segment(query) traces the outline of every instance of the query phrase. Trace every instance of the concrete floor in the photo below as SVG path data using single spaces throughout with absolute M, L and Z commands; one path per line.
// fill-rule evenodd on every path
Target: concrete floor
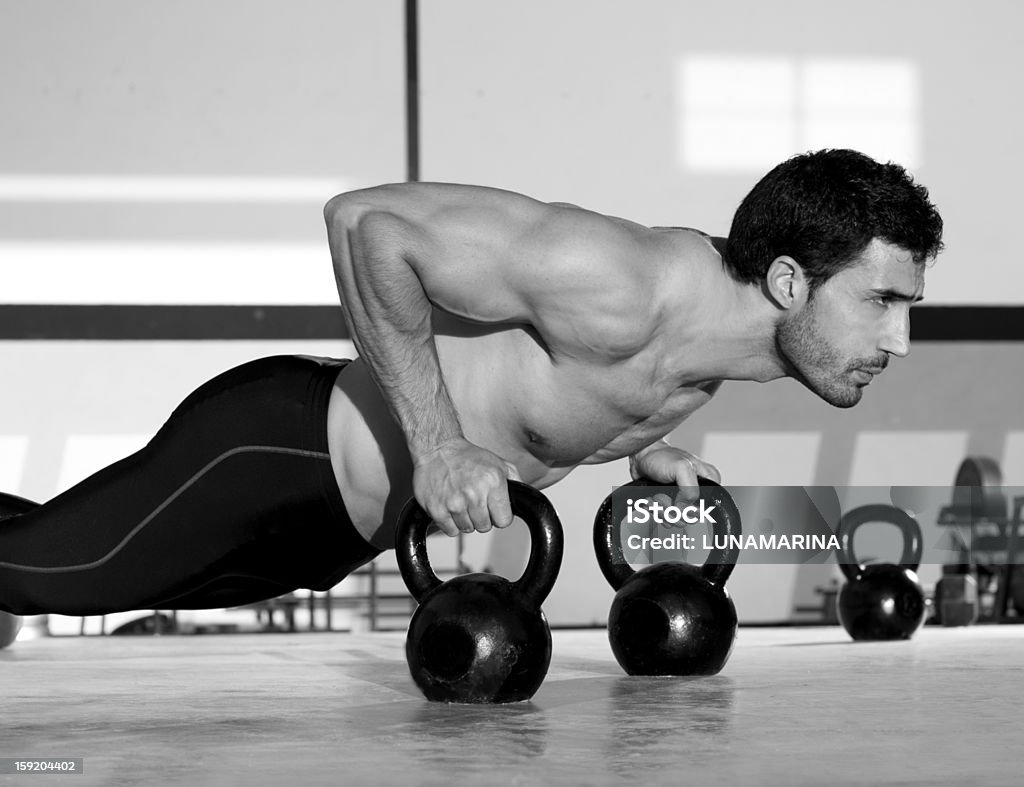
M 966 629 L 924 628 L 908 643 L 852 643 L 841 628 L 742 628 L 730 661 L 719 676 L 698 679 L 632 678 L 620 673 L 602 630 L 554 631 L 554 656 L 546 682 L 531 702 L 512 706 L 447 706 L 425 702 L 408 676 L 403 653 L 404 635 L 324 633 L 202 636 L 47 638 L 17 643 L 0 653 L 0 757 L 84 758 L 83 775 L 0 775 L 0 784 L 146 785 L 603 784 L 1022 784 L 1024 626 L 979 626 Z

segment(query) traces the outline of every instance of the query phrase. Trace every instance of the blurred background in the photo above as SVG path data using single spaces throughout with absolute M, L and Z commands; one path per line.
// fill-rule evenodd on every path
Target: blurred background
M 1022 5 L 1008 0 L 945 2 L 863 0 L 855 6 L 804 1 L 540 0 L 291 0 L 178 0 L 0 0 L 0 489 L 42 501 L 142 445 L 188 392 L 219 371 L 257 356 L 293 352 L 349 357 L 321 217 L 322 204 L 338 191 L 408 179 L 481 183 L 575 204 L 653 225 L 683 225 L 725 235 L 736 205 L 762 173 L 791 154 L 822 147 L 849 147 L 905 165 L 930 191 L 945 219 L 947 249 L 927 277 L 926 304 L 915 310 L 914 351 L 871 387 L 857 409 L 834 410 L 791 381 L 729 384 L 670 439 L 718 466 L 727 485 L 948 486 L 966 455 L 992 456 L 1009 484 L 1024 484 L 1024 269 L 1017 259 L 1024 111 L 1020 96 Z M 629 478 L 624 463 L 580 469 L 549 492 L 566 525 L 566 556 L 559 584 L 545 608 L 554 626 L 603 623 L 612 595 L 595 567 L 590 538 L 593 511 L 613 486 Z M 742 622 L 799 621 L 821 585 L 839 576 L 834 565 L 743 565 L 729 582 Z M 463 561 L 511 573 L 527 546 L 522 529 L 465 540 Z M 924 566 L 921 578 L 935 580 L 939 566 Z

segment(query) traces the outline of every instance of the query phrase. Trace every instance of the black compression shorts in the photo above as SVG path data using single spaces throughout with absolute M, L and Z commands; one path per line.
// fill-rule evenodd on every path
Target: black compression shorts
M 102 470 L 52 500 L 29 511 L 0 520 L 0 609 L 19 614 L 92 615 L 139 609 L 191 609 L 236 606 L 280 595 L 298 588 L 325 590 L 381 553 L 356 532 L 337 487 L 328 451 L 327 408 L 335 377 L 346 361 L 295 356 L 278 356 L 252 361 L 218 376 L 188 396 L 143 450 Z

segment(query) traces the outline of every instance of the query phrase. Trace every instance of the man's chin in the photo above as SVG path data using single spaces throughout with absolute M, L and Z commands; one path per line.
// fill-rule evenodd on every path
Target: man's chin
M 827 403 L 837 408 L 846 409 L 853 407 L 860 402 L 863 396 L 863 387 L 856 385 L 841 386 L 835 385 L 824 387 L 817 386 L 805 380 L 801 380 L 806 387 Z
M 836 408 L 845 409 L 851 408 L 860 402 L 863 396 L 863 387 L 853 385 L 847 388 L 836 390 L 831 390 L 825 393 L 819 395 L 828 403 Z

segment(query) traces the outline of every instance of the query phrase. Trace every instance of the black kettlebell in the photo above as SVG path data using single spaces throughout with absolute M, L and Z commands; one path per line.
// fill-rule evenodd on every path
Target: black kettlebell
M 916 572 L 922 556 L 922 541 L 920 528 L 916 520 L 906 511 L 886 504 L 872 504 L 853 509 L 841 518 L 837 533 L 839 542 L 838 561 L 847 581 L 839 593 L 837 608 L 839 620 L 853 639 L 860 641 L 909 639 L 923 623 L 926 615 L 924 595 Z M 869 522 L 881 522 L 895 524 L 904 535 L 904 546 L 900 564 L 860 564 L 853 551 L 853 536 L 858 527 Z
M 508 481 L 512 512 L 526 523 L 532 538 L 530 558 L 521 578 L 514 582 L 492 574 L 477 573 L 461 575 L 442 583 L 431 568 L 426 551 L 426 531 L 432 520 L 413 499 L 403 509 L 396 532 L 396 554 L 404 581 L 419 605 L 410 621 L 406 642 L 406 654 L 411 676 L 429 701 L 464 703 L 506 703 L 527 700 L 537 691 L 546 675 L 551 657 L 551 635 L 546 619 L 540 607 L 553 586 L 560 567 L 563 549 L 563 531 L 555 510 L 544 495 L 526 484 Z
M 601 570 L 616 594 L 609 613 L 608 634 L 613 653 L 621 666 L 629 675 L 713 675 L 721 670 L 730 656 L 737 629 L 737 616 L 734 604 L 724 585 L 739 556 L 739 548 L 714 549 L 703 566 L 669 562 L 654 564 L 635 572 L 624 559 L 621 540 L 625 496 L 636 487 L 667 486 L 640 479 L 619 488 L 605 499 L 597 513 L 594 529 L 595 550 Z M 699 478 L 702 499 L 715 506 L 713 533 L 718 538 L 741 535 L 740 515 L 732 499 L 723 487 L 705 478 Z

